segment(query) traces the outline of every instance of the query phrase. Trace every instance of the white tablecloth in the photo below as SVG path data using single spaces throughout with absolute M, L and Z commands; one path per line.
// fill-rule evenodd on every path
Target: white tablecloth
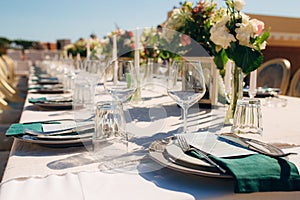
M 15 140 L 0 189 L 0 200 L 19 199 L 29 200 L 38 199 L 145 199 L 246 199 L 299 199 L 300 192 L 274 192 L 243 194 L 233 194 L 234 185 L 233 180 L 209 178 L 181 173 L 162 167 L 146 156 L 137 162 L 136 168 L 123 172 L 112 170 L 106 170 L 90 153 L 85 147 L 79 147 L 59 148 L 47 147 Z M 139 108 L 130 108 L 132 122 L 128 124 L 127 129 L 137 138 L 135 141 L 136 145 L 145 144 L 155 140 L 170 136 L 178 131 L 181 126 L 180 110 L 168 96 L 154 95 L 151 99 L 143 101 Z M 300 98 L 283 97 L 289 99 L 286 107 L 271 108 L 263 107 L 263 113 L 264 135 L 259 139 L 273 143 L 280 143 L 285 146 L 300 145 Z M 27 102 L 20 122 L 37 121 L 48 119 L 72 118 L 72 111 L 43 111 L 35 109 Z M 218 122 L 218 117 L 213 115 L 218 112 L 208 112 L 204 109 L 193 108 L 190 112 L 189 119 L 189 129 L 204 129 Z M 296 147 L 290 150 L 298 152 L 298 156 L 290 156 L 290 160 L 300 168 L 300 148 Z M 28 94 L 30 97 L 39 95 Z M 225 126 L 224 130 L 229 129 Z

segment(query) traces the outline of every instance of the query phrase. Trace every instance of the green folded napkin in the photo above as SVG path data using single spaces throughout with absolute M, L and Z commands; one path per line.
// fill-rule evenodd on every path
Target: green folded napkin
M 42 89 L 46 87 L 43 86 L 31 86 L 27 89 L 30 90 Z
M 48 99 L 45 97 L 42 97 L 38 98 L 30 98 L 28 99 L 29 103 L 37 103 L 46 101 Z
M 54 77 L 43 78 L 39 77 L 36 77 L 32 79 L 30 80 L 34 82 L 38 82 L 42 81 L 40 82 L 47 81 L 54 81 L 52 82 L 57 81 L 58 81 L 58 78 Z
M 23 135 L 25 131 L 24 130 L 24 129 L 28 129 L 38 131 L 43 131 L 42 124 L 43 123 L 30 123 L 26 124 L 18 123 L 14 123 L 16 124 L 11 124 L 11 125 L 7 131 L 6 132 L 6 136 L 12 136 Z
M 260 154 L 253 154 L 253 155 L 231 158 L 221 158 L 214 156 L 210 155 L 208 156 L 234 176 L 236 182 L 235 185 L 235 192 L 238 193 L 263 192 L 270 191 L 300 191 L 300 176 L 296 166 L 292 163 L 282 158 L 274 158 Z M 195 152 L 191 152 L 194 157 L 199 157 Z

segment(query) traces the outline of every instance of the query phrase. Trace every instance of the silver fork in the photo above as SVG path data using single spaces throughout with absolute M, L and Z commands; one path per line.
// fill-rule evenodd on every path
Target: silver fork
M 176 137 L 178 141 L 179 145 L 183 152 L 194 151 L 200 155 L 203 156 L 204 159 L 212 165 L 218 168 L 222 173 L 226 173 L 226 170 L 224 169 L 212 160 L 203 152 L 198 149 L 195 148 L 190 146 L 186 140 L 186 139 L 183 135 L 177 134 Z

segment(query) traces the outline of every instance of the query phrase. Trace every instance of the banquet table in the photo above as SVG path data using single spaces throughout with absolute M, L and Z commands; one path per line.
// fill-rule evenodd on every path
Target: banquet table
M 163 92 L 152 90 L 142 90 L 142 101 L 129 106 L 129 114 L 131 118 L 127 124 L 127 131 L 134 136 L 133 145 L 141 148 L 141 153 L 131 161 L 130 165 L 115 168 L 107 163 L 102 163 L 94 157 L 88 145 L 78 146 L 56 147 L 31 143 L 15 139 L 13 145 L 3 179 L 0 186 L 0 200 L 20 199 L 24 200 L 43 199 L 47 200 L 60 199 L 85 200 L 96 199 L 170 199 L 174 200 L 193 199 L 300 199 L 300 191 L 286 192 L 259 192 L 242 194 L 234 192 L 234 181 L 229 178 L 207 177 L 180 172 L 161 165 L 154 161 L 149 157 L 147 149 L 142 149 L 153 141 L 169 137 L 179 131 L 181 126 L 181 109 Z M 289 148 L 286 150 L 299 153 L 288 157 L 300 170 L 300 98 L 281 96 L 287 100 L 287 107 L 268 107 L 262 106 L 264 134 L 258 139 Z M 38 108 L 26 101 L 20 122 L 31 122 L 45 120 L 63 119 L 74 118 L 74 110 L 50 110 Z M 193 107 L 189 112 L 189 128 L 197 130 L 207 130 L 213 123 L 223 121 L 213 115 L 217 113 L 206 108 Z M 38 97 L 46 95 L 28 93 L 27 98 Z M 217 127 L 221 130 L 227 131 L 229 127 Z

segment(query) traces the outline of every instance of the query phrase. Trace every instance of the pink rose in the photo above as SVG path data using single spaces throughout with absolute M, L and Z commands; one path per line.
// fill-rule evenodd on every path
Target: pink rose
M 183 46 L 187 46 L 187 45 L 191 44 L 191 39 L 188 35 L 182 34 L 181 37 L 181 43 Z
M 131 37 L 135 36 L 134 35 L 132 31 L 129 31 L 129 36 Z
M 259 35 L 260 34 L 261 34 L 264 28 L 264 22 L 261 21 L 256 19 L 251 19 L 250 22 L 255 28 L 256 26 L 256 30 L 255 34 Z

